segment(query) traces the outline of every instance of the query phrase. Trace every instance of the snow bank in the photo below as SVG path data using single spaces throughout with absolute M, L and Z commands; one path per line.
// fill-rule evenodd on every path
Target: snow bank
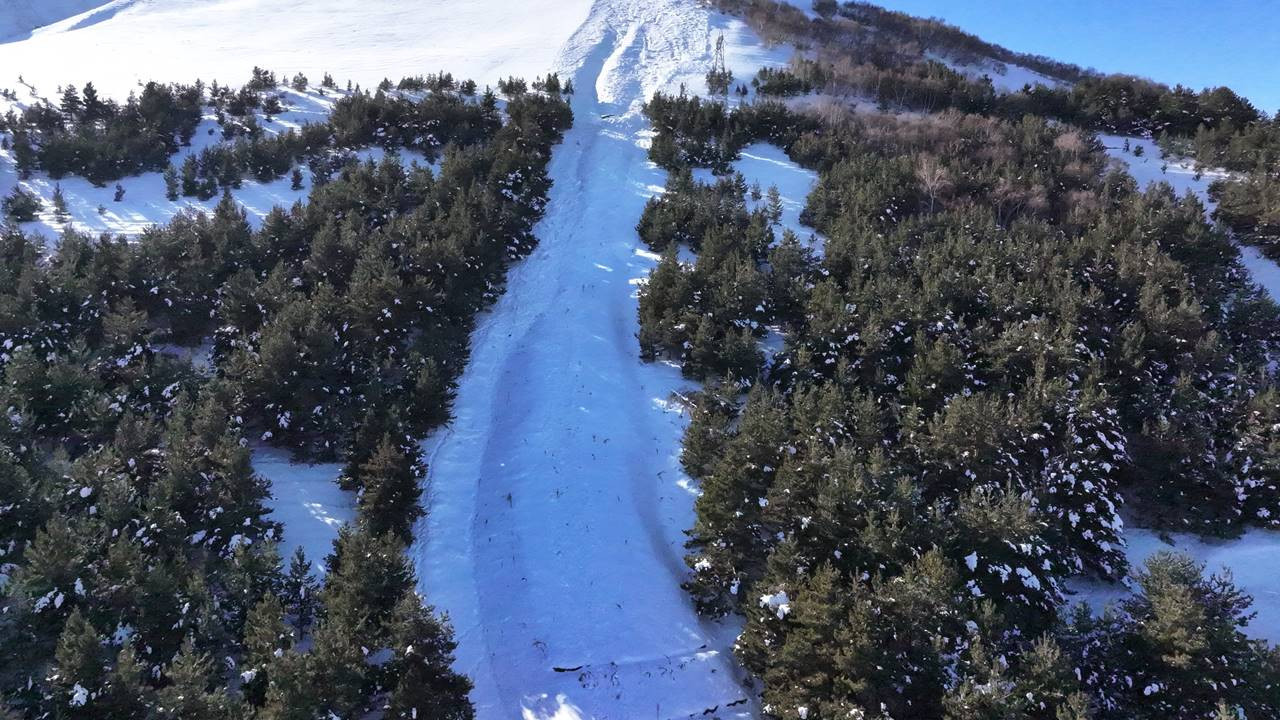
M 1246 629 L 1247 635 L 1280 644 L 1280 573 L 1276 572 L 1276 563 L 1280 555 L 1280 532 L 1253 530 L 1236 539 L 1221 541 L 1180 534 L 1171 536 L 1173 546 L 1166 543 L 1148 529 L 1127 529 L 1125 535 L 1127 544 L 1126 554 L 1132 567 L 1139 570 L 1148 558 L 1160 550 L 1178 551 L 1187 554 L 1206 565 L 1206 573 L 1230 570 L 1237 585 L 1254 597 L 1253 609 L 1258 616 Z M 1123 585 L 1077 581 L 1070 583 L 1076 599 L 1084 601 L 1097 610 L 1126 597 L 1130 593 Z

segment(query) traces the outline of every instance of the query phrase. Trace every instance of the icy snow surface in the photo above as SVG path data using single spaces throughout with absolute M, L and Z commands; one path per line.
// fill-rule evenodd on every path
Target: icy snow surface
M 703 621 L 684 592 L 683 531 L 691 525 L 693 493 L 676 460 L 684 418 L 673 394 L 689 389 L 675 367 L 638 361 L 635 286 L 655 266 L 654 256 L 640 245 L 634 229 L 645 201 L 665 183 L 665 174 L 646 160 L 647 125 L 639 106 L 653 91 L 683 84 L 701 93 L 714 41 L 724 31 L 727 60 L 739 77 L 785 60 L 790 51 L 764 51 L 742 25 L 680 0 L 601 0 L 563 50 L 558 67 L 576 83 L 575 125 L 553 156 L 550 172 L 555 182 L 535 253 L 511 270 L 507 291 L 474 332 L 471 360 L 462 378 L 452 426 L 426 443 L 430 477 L 428 511 L 412 550 L 428 601 L 449 612 L 458 634 L 458 668 L 473 677 L 479 718 L 685 718 L 718 707 L 719 718 L 753 714 L 751 702 L 729 706 L 751 694 L 741 686 L 730 652 L 737 628 Z

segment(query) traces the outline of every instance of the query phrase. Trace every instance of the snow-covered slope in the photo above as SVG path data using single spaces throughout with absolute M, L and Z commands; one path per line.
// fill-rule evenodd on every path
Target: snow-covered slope
M 1064 86 L 1069 84 L 1017 64 L 1001 62 L 989 59 L 965 62 L 958 61 L 939 53 L 930 52 L 925 55 L 939 61 L 955 71 L 973 79 L 988 77 L 997 92 L 1010 93 L 1019 91 L 1028 85 L 1041 85 L 1052 88 Z
M 120 97 L 145 80 L 190 82 L 197 78 L 239 85 L 247 80 L 254 65 L 292 74 L 300 71 L 318 80 L 323 72 L 369 86 L 384 78 L 448 70 L 458 77 L 471 77 L 483 85 L 512 74 L 531 78 L 550 69 L 560 47 L 586 17 L 591 0 L 451 1 L 416 2 L 401 0 L 225 0 L 16 0 L 13 17 L 20 20 L 33 12 L 47 20 L 68 16 L 68 10 L 98 8 L 36 32 L 25 40 L 0 45 L 0 87 L 13 87 L 19 74 L 49 95 L 58 83 L 94 81 L 100 91 Z M 0 0 L 1 7 L 15 0 Z
M 682 0 L 602 0 L 563 50 L 560 67 L 576 81 L 575 125 L 551 162 L 554 186 L 547 216 L 538 228 L 539 248 L 511 272 L 507 291 L 473 334 L 472 360 L 462 378 L 452 426 L 427 443 L 431 493 L 413 552 L 428 600 L 450 613 L 458 634 L 458 666 L 477 683 L 473 695 L 480 718 L 685 718 L 711 712 L 723 718 L 754 712 L 740 683 L 729 651 L 736 628 L 701 620 L 684 591 L 683 532 L 692 522 L 693 491 L 677 462 L 683 420 L 675 395 L 688 387 L 675 368 L 638 361 L 635 286 L 655 264 L 633 230 L 646 198 L 660 190 L 666 176 L 645 159 L 646 122 L 638 107 L 652 91 L 684 83 L 700 91 L 715 37 L 724 31 L 729 61 L 741 75 L 764 63 L 784 61 L 787 51 L 764 55 L 743 27 Z
M 0 42 L 7 42 L 28 37 L 37 29 L 73 17 L 102 6 L 119 4 L 122 0 L 4 0 L 0 5 Z

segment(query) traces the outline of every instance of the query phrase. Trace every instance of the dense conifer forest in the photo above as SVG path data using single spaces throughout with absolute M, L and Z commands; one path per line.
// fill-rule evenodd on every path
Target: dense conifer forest
M 795 5 L 771 0 L 716 0 L 717 7 L 743 17 L 761 36 L 776 42 L 786 42 L 806 51 L 785 71 L 762 70 L 759 88 L 765 94 L 789 87 L 876 103 L 882 108 L 936 111 L 951 109 L 1016 120 L 1028 113 L 1099 131 L 1153 137 L 1170 155 L 1191 157 L 1203 168 L 1224 168 L 1235 173 L 1215 188 L 1219 219 L 1274 258 L 1280 257 L 1280 123 L 1225 86 L 1196 90 L 1179 85 L 1173 87 L 1131 75 L 1105 74 L 1041 57 L 1008 51 L 934 19 L 923 19 L 860 2 L 815 2 L 819 16 L 813 20 Z M 987 76 L 975 78 L 942 61 L 943 55 L 956 64 L 985 60 L 1015 64 L 1040 72 L 1050 84 L 1029 85 L 1015 92 L 998 93 Z
M 419 439 L 446 420 L 474 316 L 500 292 L 508 264 L 529 251 L 550 183 L 544 167 L 572 116 L 557 79 L 505 83 L 505 99 L 445 75 L 405 79 L 397 89 L 343 93 L 327 123 L 272 137 L 254 131 L 256 114 L 280 110 L 274 74 L 258 70 L 243 89 L 151 85 L 121 106 L 68 87 L 60 107 L 36 106 L 4 123 L 22 158 L 53 176 L 69 172 L 100 181 L 164 167 L 206 107 L 225 115 L 224 140 L 191 157 L 182 170 L 181 190 L 223 197 L 211 214 L 185 213 L 133 240 L 66 233 L 51 246 L 10 226 L 0 240 L 0 561 L 5 583 L 0 615 L 0 687 L 5 717 L 164 718 L 470 718 L 469 681 L 452 670 L 452 629 L 423 602 L 406 555 L 425 471 Z M 301 550 L 278 545 L 280 526 L 265 515 L 270 489 L 249 464 L 254 443 L 275 444 L 304 457 L 342 461 L 342 485 L 357 492 L 357 522 L 340 531 L 321 580 Z M 307 202 L 273 210 L 256 231 L 229 192 L 244 174 L 279 177 L 308 161 L 313 185 Z M 379 163 L 355 161 L 346 151 L 376 142 L 384 147 L 417 149 L 438 160 L 438 169 L 403 165 L 393 153 Z
M 686 375 L 703 381 L 684 440 L 682 463 L 703 489 L 689 543 L 690 594 L 706 614 L 742 613 L 747 623 L 734 651 L 761 684 L 766 715 L 779 718 L 1267 718 L 1280 713 L 1280 652 L 1245 635 L 1251 601 L 1230 582 L 1178 554 L 1159 554 L 1144 567 L 1127 568 L 1120 534 L 1124 523 L 1221 537 L 1276 524 L 1280 513 L 1280 404 L 1274 364 L 1280 344 L 1280 309 L 1247 279 L 1230 236 L 1208 223 L 1200 200 L 1159 185 L 1141 192 L 1125 172 L 1110 169 L 1092 130 L 1161 130 L 1163 140 L 1216 164 L 1248 135 L 1275 132 L 1272 123 L 1225 88 L 1197 94 L 1038 62 L 1038 68 L 1077 80 L 1070 90 L 1033 89 L 1001 96 L 934 61 L 902 59 L 905 38 L 918 35 L 953 45 L 956 35 L 923 33 L 934 25 L 856 4 L 825 8 L 813 21 L 789 6 L 764 1 L 720 4 L 745 15 L 766 36 L 800 43 L 819 58 L 756 76 L 757 98 L 741 102 L 657 93 L 645 108 L 656 133 L 649 157 L 668 171 L 668 192 L 650 201 L 636 231 L 663 258 L 639 296 L 641 353 L 678 361 Z M 731 169 L 741 148 L 763 140 L 819 174 L 801 217 L 822 239 L 820 249 L 778 226 L 778 207 Z M 1073 603 L 1070 579 L 1135 577 L 1131 596 L 1102 613 Z M 881 108 L 934 111 L 898 114 L 857 111 L 830 97 L 863 92 L 881 82 Z M 1200 103 L 1197 126 L 1162 121 L 1160 105 L 1172 95 Z M 761 341 L 780 332 L 785 345 L 766 356 Z M 1234 220 L 1247 213 L 1224 201 L 1218 216 Z M 695 166 L 717 171 L 710 185 L 693 179 Z M 1141 104 L 1136 83 L 1154 89 L 1153 104 Z M 1220 190 L 1264 201 L 1231 181 Z M 1122 108 L 1104 108 L 1104 97 L 1126 97 Z

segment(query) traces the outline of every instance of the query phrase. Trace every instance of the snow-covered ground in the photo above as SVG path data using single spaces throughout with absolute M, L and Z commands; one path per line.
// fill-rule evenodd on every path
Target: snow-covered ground
M 513 74 L 530 78 L 551 68 L 559 49 L 585 18 L 592 0 L 506 0 L 414 2 L 403 0 L 215 0 L 0 0 L 0 6 L 18 3 L 12 14 L 17 22 L 34 12 L 35 21 L 65 18 L 32 32 L 23 41 L 0 44 L 0 87 L 13 87 L 19 74 L 48 94 L 57 84 L 94 82 L 100 92 L 121 97 L 145 81 L 191 82 L 198 78 L 239 85 L 247 80 L 254 65 L 291 75 L 300 71 L 317 81 L 328 70 L 341 82 L 350 79 L 369 88 L 382 79 L 447 70 L 459 78 L 469 77 L 484 85 Z M 11 11 L 0 9 L 0 20 Z
M 678 465 L 679 437 L 685 420 L 675 396 L 688 388 L 675 367 L 638 361 L 635 285 L 655 266 L 633 229 L 647 198 L 661 189 L 666 176 L 646 160 L 647 124 L 638 107 L 653 91 L 683 84 L 701 92 L 715 37 L 724 32 L 730 68 L 745 78 L 763 63 L 783 63 L 790 50 L 764 51 L 743 26 L 682 0 L 602 0 L 564 49 L 559 67 L 576 81 L 575 126 L 555 153 L 550 171 L 555 183 L 535 252 L 511 271 L 507 291 L 473 334 L 472 358 L 461 380 L 453 424 L 426 444 L 430 474 L 428 513 L 413 551 L 427 600 L 449 612 L 457 630 L 459 668 L 473 678 L 479 718 L 672 718 L 749 715 L 755 711 L 742 687 L 730 653 L 736 627 L 703 621 L 684 592 L 683 531 L 691 525 L 694 491 Z
M 301 464 L 292 462 L 287 451 L 264 446 L 253 448 L 252 463 L 255 471 L 271 482 L 273 497 L 270 503 L 270 518 L 281 523 L 284 528 L 279 550 L 287 561 L 296 546 L 301 546 L 318 574 L 323 574 L 323 561 L 330 552 L 339 527 L 354 519 L 354 495 L 338 488 L 335 481 L 341 470 L 340 464 Z
M 989 77 L 996 91 L 1002 93 L 1012 93 L 1020 91 L 1027 85 L 1043 85 L 1054 89 L 1068 84 L 1017 64 L 1000 62 L 988 59 L 978 62 L 962 63 L 937 53 L 926 53 L 927 56 L 937 60 L 959 73 L 973 79 Z
M 206 201 L 192 197 L 166 198 L 163 173 L 155 172 L 124 178 L 117 183 L 126 191 L 120 202 L 114 200 L 116 182 L 99 187 L 80 177 L 69 176 L 56 181 L 39 171 L 24 180 L 19 178 L 11 149 L 0 149 L 0 196 L 9 194 L 16 184 L 40 198 L 44 209 L 35 221 L 21 224 L 22 230 L 56 238 L 66 227 L 95 235 L 102 233 L 131 236 L 139 234 L 151 225 L 169 221 L 182 210 L 211 211 L 219 201 L 218 195 Z M 245 210 L 250 224 L 256 227 L 275 206 L 287 207 L 307 197 L 311 187 L 310 171 L 303 166 L 304 181 L 301 189 L 293 190 L 288 174 L 269 183 L 260 183 L 248 178 L 232 193 Z M 258 120 L 265 133 L 280 133 L 327 119 L 335 101 L 342 92 L 328 91 L 326 96 L 315 90 L 300 92 L 283 87 L 279 89 L 285 111 L 269 120 L 259 116 Z M 187 157 L 223 140 L 220 127 L 210 113 L 201 122 L 189 146 L 181 148 L 170 160 L 179 167 Z M 26 87 L 19 87 L 17 102 L 0 99 L 0 112 L 29 106 L 38 100 Z M 67 218 L 59 219 L 54 212 L 53 198 L 56 187 L 61 187 L 68 209 Z M 419 152 L 402 149 L 398 152 L 403 162 L 429 165 L 438 170 L 438 163 L 433 165 Z M 358 158 L 379 161 L 387 154 L 382 148 L 372 147 L 354 152 Z

